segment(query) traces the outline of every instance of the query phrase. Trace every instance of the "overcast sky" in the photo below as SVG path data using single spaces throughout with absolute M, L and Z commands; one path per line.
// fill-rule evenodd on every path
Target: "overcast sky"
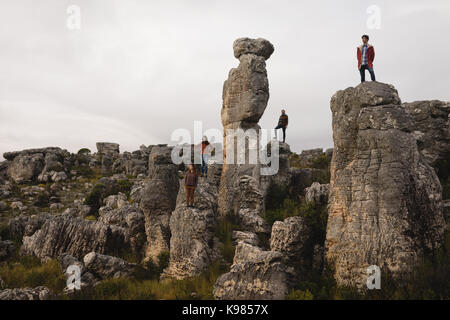
M 374 67 L 378 81 L 395 84 L 403 101 L 434 99 L 450 100 L 449 34 L 450 26 L 450 0 L 420 1 L 341 1 L 193 0 L 189 1 L 123 0 L 1 0 L 0 5 L 0 153 L 34 147 L 59 146 L 75 152 L 83 146 L 95 151 L 95 141 L 119 142 L 122 151 L 134 151 L 142 144 L 172 143 L 169 136 L 177 128 L 193 129 L 194 120 L 202 120 L 204 129 L 221 128 L 222 87 L 230 69 L 239 65 L 232 52 L 232 42 L 239 37 L 264 37 L 273 43 L 275 51 L 267 63 L 271 99 L 260 124 L 264 129 L 276 126 L 281 107 L 285 107 L 290 118 L 287 140 L 293 151 L 319 147 L 332 147 L 331 113 L 329 107 L 330 98 L 338 90 L 357 85 L 359 81 L 356 59 L 356 48 L 363 33 L 368 33 L 376 51 Z M 69 5 L 77 5 L 81 10 L 81 29 L 71 29 L 67 27 Z M 379 30 L 367 10 L 373 4 L 381 10 Z

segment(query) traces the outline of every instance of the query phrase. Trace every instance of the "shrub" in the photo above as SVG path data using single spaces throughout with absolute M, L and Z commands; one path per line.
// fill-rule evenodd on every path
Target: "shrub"
M 118 191 L 111 194 L 115 194 L 119 192 L 124 193 L 128 198 L 130 195 L 131 189 L 134 183 L 131 180 L 127 179 L 121 179 L 123 180 L 119 180 L 117 184 L 118 184 Z
M 269 186 L 267 193 L 266 200 L 266 209 L 277 209 L 283 206 L 283 204 L 286 198 L 288 198 L 288 191 L 286 187 L 286 186 L 273 183 Z
M 291 290 L 289 294 L 287 295 L 286 299 L 289 300 L 313 300 L 314 297 L 312 293 L 307 289 L 305 291 L 299 290 Z
M 79 155 L 86 155 L 91 153 L 91 150 L 87 148 L 82 148 L 76 153 Z
M 98 210 L 102 205 L 103 200 L 106 195 L 106 187 L 105 185 L 101 183 L 97 183 L 93 188 L 90 193 L 86 196 L 85 200 L 85 204 L 91 206 L 91 210 L 90 212 L 92 216 L 98 217 Z
M 281 206 L 275 209 L 266 209 L 266 210 L 263 217 L 268 224 L 272 226 L 275 221 L 282 221 L 289 217 L 296 216 L 300 213 L 300 208 L 298 202 L 290 199 L 289 198 L 285 198 Z

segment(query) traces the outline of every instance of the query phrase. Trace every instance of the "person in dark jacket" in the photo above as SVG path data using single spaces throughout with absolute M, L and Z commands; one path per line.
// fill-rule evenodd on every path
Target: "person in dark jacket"
M 278 129 L 282 129 L 283 133 L 283 143 L 285 143 L 286 134 L 286 130 L 288 125 L 288 117 L 286 114 L 284 109 L 281 110 L 281 115 L 279 119 L 278 124 L 275 128 L 275 138 L 277 138 L 277 131 Z
M 201 154 L 202 158 L 201 171 L 201 177 L 205 176 L 206 177 L 207 176 L 208 166 L 208 150 L 207 148 L 210 144 L 206 136 L 203 136 L 201 146 Z
M 198 177 L 194 166 L 191 164 L 188 171 L 185 176 L 185 187 L 186 199 L 186 203 L 188 207 L 193 207 L 194 205 L 194 195 L 198 180 Z

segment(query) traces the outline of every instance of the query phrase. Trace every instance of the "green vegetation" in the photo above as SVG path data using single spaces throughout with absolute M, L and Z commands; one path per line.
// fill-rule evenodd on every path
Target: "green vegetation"
M 218 276 L 225 272 L 220 263 L 214 264 L 206 271 L 202 275 L 183 280 L 169 280 L 160 282 L 156 279 L 150 280 L 139 281 L 135 279 L 109 279 L 92 288 L 86 288 L 69 296 L 73 299 L 92 300 L 135 300 L 160 299 L 164 300 L 187 299 L 213 299 L 212 290 Z
M 450 153 L 446 158 L 440 161 L 436 164 L 436 171 L 439 178 L 442 186 L 443 188 L 443 199 L 450 199 Z
M 87 148 L 82 148 L 76 153 L 79 155 L 83 155 L 90 154 L 91 152 L 91 150 Z
M 123 179 L 118 181 L 115 185 L 111 186 L 107 186 L 102 183 L 98 183 L 94 185 L 90 193 L 86 196 L 85 200 L 85 204 L 91 206 L 90 214 L 97 218 L 98 216 L 98 209 L 103 205 L 103 201 L 107 196 L 118 194 L 119 192 L 123 193 L 128 197 L 129 197 L 133 183 L 133 182 L 128 179 Z
M 369 290 L 360 293 L 354 288 L 338 287 L 334 279 L 330 270 L 322 274 L 316 274 L 312 273 L 307 275 L 307 279 L 296 284 L 294 288 L 288 293 L 287 299 L 301 300 L 314 299 L 368 299 L 375 300 L 386 299 L 390 300 L 403 299 L 416 299 L 420 300 L 437 299 L 442 299 L 446 300 L 450 299 L 450 233 L 446 231 L 444 245 L 436 252 L 425 257 L 420 265 L 414 268 L 409 276 L 406 274 L 404 279 L 393 280 L 389 273 L 382 273 L 381 278 L 381 290 Z
M 41 263 L 37 258 L 29 256 L 23 257 L 16 257 L 7 263 L 0 265 L 0 278 L 2 278 L 5 283 L 7 288 L 17 288 L 30 287 L 45 286 L 54 292 L 61 292 L 64 288 L 66 284 L 66 281 L 59 263 L 57 260 L 51 260 L 44 264 Z
M 233 260 L 235 251 L 235 247 L 232 242 L 232 231 L 241 229 L 236 222 L 232 221 L 232 219 L 227 217 L 219 222 L 216 228 L 215 234 L 223 245 L 221 248 L 221 254 L 226 263 L 228 263 L 231 265 Z

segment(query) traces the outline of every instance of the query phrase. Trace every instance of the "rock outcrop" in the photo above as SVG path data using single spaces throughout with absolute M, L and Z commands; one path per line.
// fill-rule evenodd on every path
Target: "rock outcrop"
M 331 165 L 331 176 L 329 202 L 329 214 L 326 239 L 326 258 L 338 284 L 364 288 L 367 278 L 367 266 L 378 265 L 382 271 L 387 271 L 397 278 L 408 274 L 426 251 L 432 250 L 440 246 L 445 224 L 442 213 L 441 186 L 434 171 L 419 151 L 414 133 L 415 121 L 405 106 L 401 104 L 398 94 L 393 86 L 376 82 L 366 82 L 356 87 L 337 92 L 331 99 L 331 107 L 333 118 L 334 153 Z
M 4 158 L 8 160 L 7 167 L 7 176 L 13 181 L 17 183 L 28 183 L 34 181 L 45 182 L 52 181 L 52 178 L 61 181 L 66 173 L 63 171 L 68 170 L 68 166 L 65 160 L 70 154 L 65 150 L 55 147 L 46 147 L 48 148 L 33 149 L 29 149 L 21 151 L 9 152 L 3 154 Z
M 404 103 L 403 105 L 413 118 L 414 121 L 413 132 L 417 140 L 417 144 L 420 152 L 431 165 L 435 166 L 438 161 L 450 158 L 450 103 L 436 100 L 430 101 L 418 101 L 410 103 Z
M 130 277 L 135 275 L 141 268 L 138 264 L 131 263 L 119 258 L 111 256 L 99 254 L 95 252 L 91 252 L 84 257 L 83 260 L 85 268 L 97 278 L 104 279 L 126 277 Z
M 19 288 L 0 290 L 0 300 L 48 300 L 50 297 L 50 290 L 46 287 L 41 286 L 34 288 Z
M 215 299 L 222 300 L 284 300 L 288 290 L 288 275 L 285 267 L 282 262 L 283 255 L 279 252 L 273 251 L 263 251 L 261 248 L 253 246 L 244 242 L 239 242 L 237 246 L 233 264 L 229 272 L 220 276 L 217 280 L 214 286 L 213 292 Z
M 96 221 L 89 221 L 79 218 L 74 218 L 65 214 L 59 214 L 44 222 L 43 226 L 31 236 L 24 236 L 21 250 L 21 254 L 34 255 L 44 261 L 50 258 L 56 258 L 65 253 L 69 254 L 79 259 L 91 251 L 108 254 L 116 254 L 121 250 L 126 251 L 130 250 L 129 240 L 124 229 L 113 225 L 112 226 Z
M 245 131 L 250 129 L 259 130 L 258 122 L 265 110 L 269 97 L 269 88 L 265 61 L 270 57 L 274 50 L 273 44 L 263 39 L 256 39 L 242 38 L 235 41 L 233 47 L 235 56 L 239 59 L 240 63 L 238 67 L 231 70 L 223 88 L 223 105 L 221 113 L 224 132 L 224 161 L 220 185 L 219 200 L 219 215 L 223 217 L 231 214 L 235 214 L 236 200 L 235 192 L 240 175 L 257 176 L 258 165 L 246 159 L 244 164 L 237 164 L 237 152 L 248 155 L 251 150 L 259 151 L 259 137 L 257 145 L 244 147 L 245 150 L 238 150 L 232 145 L 227 146 L 228 135 L 227 130 L 234 130 L 241 129 Z M 231 149 L 235 149 L 234 159 L 231 158 Z M 230 147 L 230 152 L 226 151 Z
M 170 233 L 169 223 L 171 214 L 176 205 L 176 201 L 179 189 L 179 180 L 177 166 L 172 162 L 171 157 L 172 148 L 165 145 L 159 145 L 153 147 L 149 157 L 149 176 L 145 186 L 141 192 L 141 200 L 140 205 L 145 217 L 145 226 L 147 237 L 147 244 L 146 257 L 158 263 L 158 254 L 169 251 Z
M 321 184 L 317 182 L 314 182 L 311 186 L 305 189 L 305 201 L 310 202 L 314 202 L 318 204 L 327 204 L 328 200 L 329 188 L 329 184 Z

